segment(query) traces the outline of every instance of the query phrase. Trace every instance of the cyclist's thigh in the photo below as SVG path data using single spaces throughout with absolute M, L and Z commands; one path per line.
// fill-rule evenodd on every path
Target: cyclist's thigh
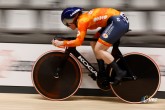
M 127 31 L 129 27 L 129 23 L 125 22 L 122 17 L 123 16 L 118 15 L 120 16 L 114 16 L 109 19 L 108 22 L 109 26 L 108 24 L 107 26 L 103 32 L 102 33 L 100 37 L 100 39 L 108 43 L 113 44 L 123 36 Z

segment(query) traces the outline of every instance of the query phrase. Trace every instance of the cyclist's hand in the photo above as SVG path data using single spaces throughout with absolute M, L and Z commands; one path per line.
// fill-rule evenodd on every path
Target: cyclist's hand
M 52 43 L 53 45 L 57 47 L 59 47 L 63 46 L 64 41 L 63 43 L 63 41 L 55 40 L 53 38 Z

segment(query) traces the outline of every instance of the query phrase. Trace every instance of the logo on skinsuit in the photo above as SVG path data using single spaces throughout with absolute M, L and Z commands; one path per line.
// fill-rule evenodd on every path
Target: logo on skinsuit
M 103 35 L 103 38 L 108 38 L 108 36 L 105 32 Z

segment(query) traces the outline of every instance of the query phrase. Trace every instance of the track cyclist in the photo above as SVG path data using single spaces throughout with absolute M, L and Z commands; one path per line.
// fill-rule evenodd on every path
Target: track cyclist
M 112 54 L 107 51 L 110 47 L 122 37 L 129 29 L 129 23 L 127 18 L 124 14 L 124 13 L 112 8 L 98 8 L 92 9 L 88 11 L 83 12 L 83 8 L 77 7 L 71 7 L 64 9 L 61 15 L 61 20 L 64 25 L 72 29 L 73 30 L 78 29 L 77 33 L 77 37 L 73 40 L 66 40 L 62 41 L 53 39 L 52 42 L 53 45 L 59 47 L 61 46 L 72 47 L 80 46 L 83 42 L 86 35 L 88 29 L 91 30 L 96 29 L 100 27 L 101 28 L 93 37 L 98 39 L 95 43 L 95 41 L 90 42 L 90 46 L 91 45 L 96 57 L 98 63 L 99 71 L 97 76 L 102 77 L 106 77 L 106 70 L 104 64 L 105 63 L 109 65 L 115 70 L 116 74 L 114 82 L 109 82 L 112 84 L 119 84 L 119 83 L 126 74 L 127 72 L 123 70 L 118 66 L 113 57 Z

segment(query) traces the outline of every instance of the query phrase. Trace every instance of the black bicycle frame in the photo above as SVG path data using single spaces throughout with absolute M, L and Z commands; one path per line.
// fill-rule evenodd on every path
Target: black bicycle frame
M 58 69 L 57 67 L 55 74 L 54 72 L 54 77 L 57 77 L 58 78 L 60 73 L 62 70 L 63 66 L 64 66 L 66 61 L 69 56 L 70 52 L 71 53 L 85 66 L 90 72 L 88 75 L 94 80 L 96 80 L 97 75 L 98 71 L 83 57 L 76 49 L 76 47 L 67 47 L 65 50 L 65 55 L 66 55 L 61 63 L 60 62 Z M 62 39 L 68 40 L 72 40 L 76 38 L 72 37 L 60 37 L 56 36 L 55 38 L 54 36 L 54 41 L 55 39 L 64 40 Z M 97 39 L 93 38 L 85 38 L 86 41 L 97 41 Z
M 86 66 L 86 70 L 87 68 L 90 72 L 88 75 L 94 80 L 95 80 L 98 73 L 98 71 L 86 60 L 87 59 L 83 57 L 76 49 L 76 47 L 70 47 L 66 49 L 65 52 L 66 54 L 70 54 L 70 53 L 74 55 L 76 58 L 77 60 L 78 58 L 79 62 L 81 62 L 84 66 L 85 68 Z
M 76 58 L 77 59 L 84 65 L 85 68 L 86 66 L 86 70 L 87 69 L 91 72 L 88 74 L 93 80 L 97 80 L 96 79 L 98 72 L 86 59 L 86 58 L 83 57 L 76 49 L 76 47 L 67 47 L 65 50 L 65 56 L 63 60 L 59 66 L 54 74 L 55 77 L 58 77 L 58 73 L 59 75 L 62 70 L 63 66 L 64 66 L 66 61 L 69 56 L 69 54 L 73 54 Z M 136 80 L 136 77 L 130 69 L 127 64 L 123 56 L 118 47 L 119 47 L 120 41 L 119 39 L 116 43 L 114 43 L 113 47 L 112 54 L 115 59 L 115 60 L 119 58 L 122 60 L 123 64 L 123 65 L 127 71 L 128 73 L 131 77 L 131 79 Z M 63 38 L 61 39 L 71 40 L 75 38 L 72 37 L 68 38 L 67 36 L 67 38 L 61 37 L 56 38 L 58 37 L 54 38 L 54 39 Z M 97 39 L 91 38 L 85 38 L 86 41 L 97 41 Z M 113 51 L 114 49 L 115 51 L 115 52 Z M 109 66 L 108 64 L 107 68 Z

